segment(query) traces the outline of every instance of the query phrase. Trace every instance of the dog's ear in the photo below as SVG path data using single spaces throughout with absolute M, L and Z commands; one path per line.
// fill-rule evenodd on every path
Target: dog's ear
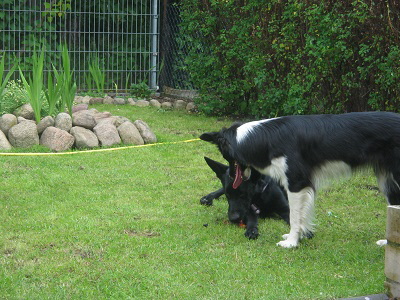
M 207 157 L 204 157 L 205 160 L 208 165 L 216 174 L 219 179 L 222 180 L 222 178 L 226 173 L 227 169 L 229 168 L 228 166 L 213 160 Z
M 225 135 L 226 130 L 224 128 L 219 132 L 211 132 L 203 133 L 199 138 L 203 140 L 211 143 L 216 145 L 225 159 L 231 164 L 229 165 L 233 164 L 235 160 L 233 158 L 233 152 L 229 142 Z
M 216 144 L 218 144 L 218 140 L 220 136 L 220 133 L 218 132 L 206 132 L 208 133 L 203 133 L 200 137 L 201 141 L 202 140 Z
M 200 137 L 200 139 L 211 143 L 217 145 L 221 152 L 225 152 L 224 150 L 229 148 L 229 143 L 223 134 L 224 130 L 224 128 L 222 131 L 218 132 L 211 132 L 203 133 Z

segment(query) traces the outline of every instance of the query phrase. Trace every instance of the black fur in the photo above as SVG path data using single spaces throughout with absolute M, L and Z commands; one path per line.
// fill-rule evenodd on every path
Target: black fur
M 233 179 L 231 178 L 228 166 L 213 160 L 205 156 L 206 162 L 215 173 L 222 183 L 222 188 L 201 198 L 200 202 L 204 205 L 212 205 L 214 199 L 218 198 L 225 193 L 228 203 L 228 218 L 233 223 L 238 223 L 242 220 L 246 225 L 246 229 L 245 236 L 251 239 L 255 239 L 259 236 L 258 229 L 258 218 L 272 217 L 275 213 L 289 224 L 289 207 L 286 194 L 273 179 L 268 176 L 262 175 L 254 170 L 251 177 L 236 189 L 232 188 Z

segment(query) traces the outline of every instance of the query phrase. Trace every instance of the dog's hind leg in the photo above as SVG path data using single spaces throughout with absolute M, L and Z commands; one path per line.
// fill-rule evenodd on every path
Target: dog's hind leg
M 385 194 L 385 196 L 389 205 L 400 205 L 400 186 L 399 184 L 400 180 L 400 176 L 399 172 L 391 173 L 379 171 L 375 171 L 380 191 Z M 384 246 L 387 244 L 387 240 L 385 239 L 383 240 L 379 240 L 375 243 L 379 246 Z
M 399 186 L 400 178 L 400 173 L 396 172 L 397 173 L 376 172 L 379 188 L 385 195 L 388 203 L 391 205 L 400 205 L 400 184 Z
M 314 191 L 311 187 L 307 187 L 296 193 L 288 192 L 289 205 L 290 209 L 290 230 L 289 234 L 284 235 L 283 238 L 284 240 L 276 244 L 285 248 L 290 248 L 297 247 L 299 242 L 302 237 L 307 237 L 312 236 L 313 230 L 313 225 L 314 199 L 315 195 Z

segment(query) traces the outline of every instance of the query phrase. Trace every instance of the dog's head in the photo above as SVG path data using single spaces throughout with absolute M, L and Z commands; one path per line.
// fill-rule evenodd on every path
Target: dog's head
M 218 148 L 222 155 L 229 163 L 229 168 L 230 176 L 234 179 L 232 183 L 232 188 L 236 189 L 240 186 L 242 182 L 248 180 L 251 176 L 251 168 L 243 163 L 244 159 L 241 158 L 238 153 L 234 151 L 237 144 L 236 139 L 236 129 L 242 124 L 236 123 L 227 129 L 225 128 L 218 132 L 211 132 L 203 133 L 199 138 L 203 140 L 215 144 Z
M 236 188 L 233 187 L 234 179 L 230 173 L 230 167 L 206 157 L 204 158 L 211 169 L 212 169 L 220 180 L 222 184 L 226 197 L 228 201 L 228 216 L 229 220 L 233 223 L 237 223 L 241 222 L 247 223 L 247 216 L 252 204 L 252 200 L 256 194 L 260 192 L 258 188 L 258 183 L 260 176 L 258 172 L 254 171 L 249 178 Z
M 253 199 L 255 198 L 256 194 L 257 181 L 254 174 L 258 172 L 253 172 L 251 177 L 245 181 L 236 188 L 233 187 L 233 181 L 231 178 L 224 187 L 225 194 L 228 201 L 228 216 L 229 220 L 233 223 L 238 223 L 243 222 L 245 225 L 248 222 L 247 217 L 252 209 L 254 213 L 259 214 L 259 211 L 256 212 L 256 208 L 253 203 Z

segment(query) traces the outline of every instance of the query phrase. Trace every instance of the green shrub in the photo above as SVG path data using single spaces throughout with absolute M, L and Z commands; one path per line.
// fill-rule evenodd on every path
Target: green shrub
M 26 94 L 21 82 L 12 80 L 7 83 L 2 99 L 1 111 L 0 113 L 2 114 L 9 113 L 13 113 L 14 110 L 27 102 L 26 98 Z
M 182 19 L 180 40 L 186 40 L 190 46 L 189 53 L 186 59 L 193 83 L 199 88 L 201 96 L 198 102 L 198 107 L 206 113 L 223 114 L 248 114 L 265 117 L 285 114 L 330 113 L 371 110 L 399 110 L 400 100 L 400 58 L 399 42 L 400 22 L 394 17 L 400 13 L 400 4 L 393 3 L 389 6 L 383 2 L 359 1 L 348 0 L 339 2 L 331 0 L 313 1 L 264 1 L 258 0 L 240 1 L 182 0 L 180 5 Z
M 131 94 L 137 98 L 141 98 L 148 99 L 151 95 L 153 93 L 145 82 L 141 82 L 141 83 L 131 85 Z

